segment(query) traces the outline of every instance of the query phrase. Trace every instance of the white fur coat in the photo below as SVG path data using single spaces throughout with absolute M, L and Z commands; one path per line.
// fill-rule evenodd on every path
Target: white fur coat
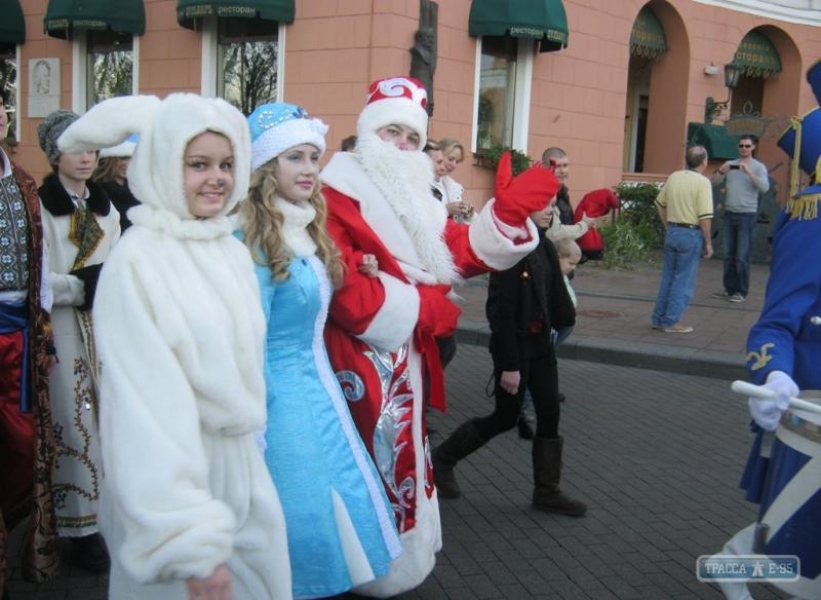
M 105 474 L 101 502 L 100 524 L 112 555 L 110 598 L 166 600 L 186 598 L 185 580 L 210 576 L 223 562 L 231 570 L 233 598 L 290 600 L 292 583 L 282 507 L 253 434 L 265 425 L 264 340 L 265 324 L 250 253 L 232 234 L 228 212 L 246 192 L 250 162 L 247 124 L 239 112 L 223 101 L 178 93 L 167 98 L 131 97 L 104 101 L 71 125 L 60 140 L 61 147 L 74 149 L 116 140 L 128 133 L 141 133 L 128 173 L 131 186 L 143 204 L 128 211 L 133 225 L 110 254 L 99 279 L 94 309 L 101 373 L 100 433 Z M 231 141 L 235 162 L 233 191 L 220 215 L 207 219 L 194 219 L 183 193 L 183 157 L 188 141 L 207 130 L 221 133 Z

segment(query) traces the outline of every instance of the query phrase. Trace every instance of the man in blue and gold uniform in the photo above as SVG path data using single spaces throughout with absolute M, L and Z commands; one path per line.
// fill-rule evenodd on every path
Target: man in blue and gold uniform
M 774 392 L 771 399 L 750 398 L 748 402 L 756 436 L 741 483 L 748 500 L 762 504 L 758 521 L 739 532 L 724 546 L 723 555 L 767 554 L 772 555 L 798 555 L 801 560 L 800 576 L 796 582 L 779 582 L 775 584 L 799 599 L 821 598 L 821 550 L 817 536 L 821 522 L 821 440 L 814 441 L 800 431 L 793 433 L 789 427 L 774 434 L 789 406 L 789 398 L 797 396 L 800 390 L 821 390 L 821 219 L 818 212 L 821 201 L 821 185 L 814 185 L 800 192 L 791 199 L 779 217 L 774 233 L 772 266 L 761 316 L 749 333 L 747 344 L 747 369 L 752 382 Z M 733 600 L 753 599 L 744 583 L 722 583 L 721 588 L 727 598 Z

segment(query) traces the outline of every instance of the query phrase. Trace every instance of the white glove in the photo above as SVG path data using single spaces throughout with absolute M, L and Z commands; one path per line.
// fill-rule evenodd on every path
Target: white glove
M 748 403 L 751 416 L 758 425 L 766 431 L 773 431 L 777 428 L 783 412 L 789 407 L 789 398 L 799 395 L 799 388 L 789 375 L 781 371 L 773 371 L 768 375 L 766 383 L 762 386 L 775 394 L 771 399 L 765 399 L 750 397 Z

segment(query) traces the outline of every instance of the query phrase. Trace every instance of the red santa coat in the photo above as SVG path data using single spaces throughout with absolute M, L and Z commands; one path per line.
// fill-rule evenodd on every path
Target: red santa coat
M 328 231 L 340 250 L 346 266 L 345 282 L 332 299 L 325 335 L 331 362 L 344 391 L 356 426 L 380 473 L 393 506 L 403 545 L 403 554 L 393 563 L 389 574 L 355 591 L 380 597 L 396 595 L 419 585 L 433 569 L 435 552 L 441 548 L 441 532 L 424 416 L 423 380 L 425 360 L 422 351 L 436 346 L 432 339 L 420 343 L 417 327 L 420 311 L 420 296 L 416 285 L 443 283 L 421 261 L 409 234 L 388 203 L 370 181 L 354 155 L 338 152 L 322 173 L 328 207 Z M 519 244 L 506 237 L 491 211 L 492 200 L 469 227 L 448 219 L 444 207 L 431 196 L 426 219 L 434 230 L 441 232 L 457 271 L 466 278 L 488 270 L 509 268 L 533 249 L 537 238 L 534 226 L 528 222 L 529 242 Z M 373 278 L 358 272 L 358 262 L 364 252 L 376 255 L 379 265 L 379 277 Z M 431 373 L 431 389 L 442 385 L 441 371 Z

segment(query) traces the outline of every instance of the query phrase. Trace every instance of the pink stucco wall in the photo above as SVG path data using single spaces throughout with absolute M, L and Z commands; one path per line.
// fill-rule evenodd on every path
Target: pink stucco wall
M 564 0 L 570 33 L 569 47 L 559 52 L 535 55 L 527 152 L 536 159 L 549 144 L 567 149 L 572 161 L 571 196 L 578 200 L 589 189 L 614 185 L 623 179 L 630 32 L 644 0 Z M 705 97 L 726 98 L 722 74 L 705 76 L 704 66 L 729 63 L 742 38 L 752 29 L 763 27 L 780 54 L 784 70 L 765 85 L 764 104 L 769 118 L 802 114 L 817 104 L 804 80 L 805 69 L 821 55 L 821 28 L 791 24 L 684 0 L 651 0 L 650 5 L 664 27 L 670 50 L 652 66 L 647 142 L 646 171 L 661 177 L 681 166 L 688 121 L 702 121 Z M 285 32 L 284 100 L 302 105 L 330 124 L 329 148 L 337 148 L 341 139 L 352 133 L 369 83 L 376 78 L 409 72 L 414 31 L 418 28 L 419 0 L 296 0 L 296 20 Z M 476 40 L 468 36 L 469 0 L 440 0 L 434 116 L 430 124 L 430 137 L 455 136 L 470 148 L 476 65 Z M 176 90 L 199 91 L 201 83 L 201 34 L 176 25 L 176 0 L 145 0 L 147 31 L 140 41 L 139 92 L 163 95 Z M 22 47 L 21 143 L 14 157 L 39 178 L 48 168 L 36 144 L 37 119 L 26 118 L 27 62 L 43 57 L 61 58 L 63 107 L 71 107 L 71 43 L 46 37 L 41 27 L 48 0 L 21 0 L 27 23 L 27 42 Z M 481 204 L 492 192 L 492 173 L 472 165 L 470 156 L 456 173 L 474 204 Z M 773 140 L 781 132 L 770 131 L 759 147 L 759 156 L 770 165 L 785 159 Z M 786 168 L 773 174 L 785 182 Z

